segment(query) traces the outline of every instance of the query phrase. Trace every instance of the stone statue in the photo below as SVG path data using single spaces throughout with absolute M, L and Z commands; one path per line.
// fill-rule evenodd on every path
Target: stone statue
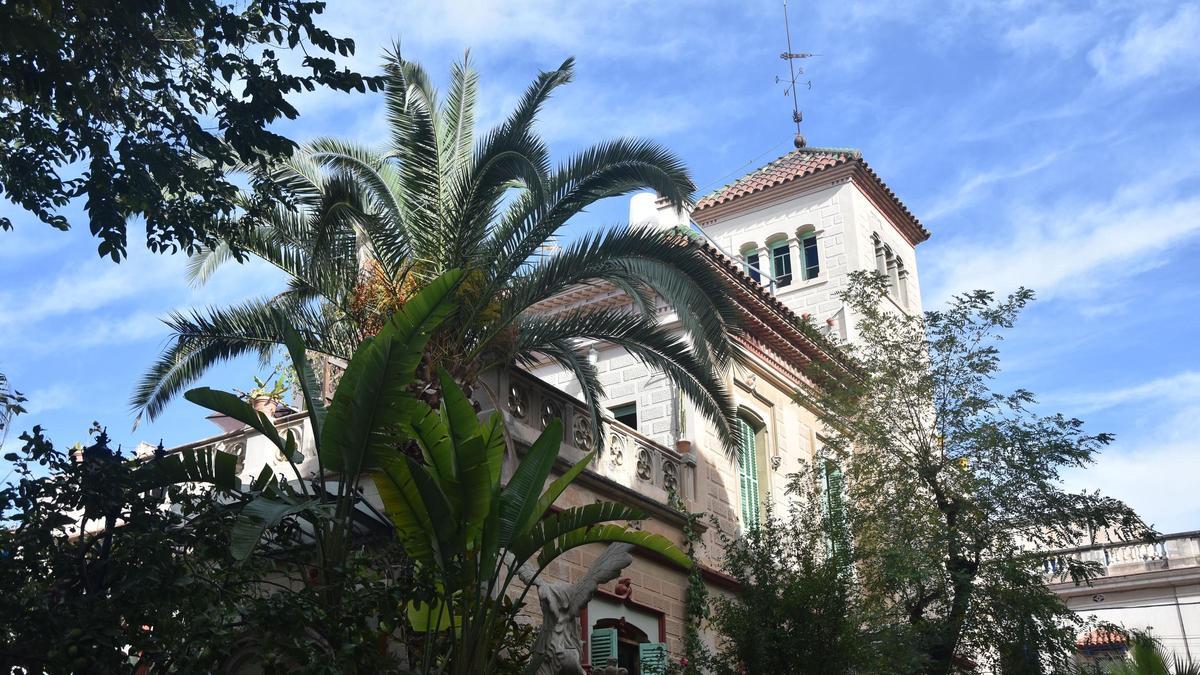
M 577 616 L 595 594 L 599 585 L 615 579 L 633 560 L 630 552 L 633 546 L 626 543 L 611 543 L 592 565 L 585 576 L 575 584 L 539 578 L 534 579 L 534 570 L 525 565 L 517 572 L 524 582 L 537 586 L 542 614 L 542 625 L 534 651 L 543 658 L 536 675 L 583 675 L 581 631 Z M 609 666 L 613 673 L 624 672 L 613 664 Z

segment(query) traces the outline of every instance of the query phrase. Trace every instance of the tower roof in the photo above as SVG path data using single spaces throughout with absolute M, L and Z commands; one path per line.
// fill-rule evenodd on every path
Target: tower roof
M 850 148 L 807 147 L 794 150 L 701 198 L 697 203 L 692 215 L 700 223 L 707 212 L 726 211 L 716 208 L 754 194 L 766 191 L 777 186 L 796 182 L 811 176 L 835 170 L 844 171 L 857 178 L 861 189 L 885 212 L 890 211 L 897 221 L 895 225 L 903 231 L 914 245 L 929 238 L 930 233 L 866 163 L 859 150 Z

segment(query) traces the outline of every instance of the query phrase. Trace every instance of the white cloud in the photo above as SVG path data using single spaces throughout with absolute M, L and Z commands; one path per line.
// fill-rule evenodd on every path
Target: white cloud
M 1196 476 L 1200 475 L 1200 442 L 1139 443 L 1126 447 L 1117 446 L 1102 453 L 1095 464 L 1085 470 L 1073 472 L 1066 476 L 1065 484 L 1072 490 L 1099 490 L 1104 494 L 1122 499 L 1160 531 L 1166 533 L 1195 530 L 1200 524 L 1200 503 L 1195 498 Z
M 1195 3 L 1179 6 L 1173 15 L 1160 17 L 1156 20 L 1148 15 L 1139 16 L 1123 37 L 1105 40 L 1089 52 L 1088 59 L 1101 81 L 1114 86 L 1126 85 L 1161 76 L 1185 77 L 1194 81 L 1197 76 L 1196 62 L 1200 57 L 1200 9 Z
M 1160 406 L 1172 404 L 1188 406 L 1193 405 L 1200 406 L 1200 371 L 1186 371 L 1127 387 L 1097 391 L 1057 394 L 1052 400 L 1067 405 L 1073 412 L 1088 413 L 1124 405 L 1153 402 Z
M 63 409 L 77 402 L 77 396 L 74 388 L 64 384 L 55 384 L 50 386 L 32 391 L 26 395 L 28 402 L 24 405 L 27 415 L 34 415 L 49 411 Z
M 1095 38 L 1096 33 L 1101 26 L 1101 17 L 1095 12 L 1044 12 L 1029 22 L 1010 27 L 1003 35 L 1003 41 L 1006 46 L 1024 56 L 1034 56 L 1048 50 L 1061 57 L 1071 56 L 1077 53 L 1088 43 Z
M 1032 174 L 1054 163 L 1060 155 L 1060 151 L 1053 151 L 1040 158 L 1011 169 L 1000 168 L 976 173 L 961 183 L 955 192 L 942 198 L 922 211 L 922 221 L 934 222 L 975 202 L 986 193 L 988 188 L 995 184 Z
M 1165 262 L 1173 246 L 1200 234 L 1200 197 L 1186 191 L 1176 196 L 1178 184 L 1192 176 L 1173 168 L 1127 183 L 1108 200 L 1090 203 L 1074 198 L 1039 207 L 1033 202 L 1015 207 L 1012 212 L 995 218 L 996 230 L 986 238 L 961 239 L 939 246 L 936 256 L 921 259 L 928 271 L 923 276 L 937 281 L 926 296 L 936 304 L 955 292 L 980 288 L 1004 292 L 1023 286 L 1035 289 L 1043 298 L 1067 295 L 1084 298 Z
M 1083 392 L 1065 392 L 1046 398 L 1056 405 L 1065 405 L 1073 413 L 1102 412 L 1119 408 L 1123 414 L 1138 418 L 1131 431 L 1119 436 L 1111 447 L 1102 452 L 1092 467 L 1066 475 L 1066 484 L 1073 489 L 1098 489 L 1103 493 L 1123 499 L 1163 533 L 1193 530 L 1200 526 L 1200 502 L 1194 498 L 1196 476 L 1200 475 L 1200 372 L 1190 370 L 1118 388 Z

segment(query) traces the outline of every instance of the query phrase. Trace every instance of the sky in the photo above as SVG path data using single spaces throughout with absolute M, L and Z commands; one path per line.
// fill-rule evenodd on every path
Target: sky
M 809 145 L 855 147 L 934 235 L 918 249 L 923 302 L 934 308 L 956 293 L 981 287 L 1004 294 L 1024 285 L 1039 295 L 1004 343 L 1001 388 L 1025 387 L 1037 393 L 1044 409 L 1084 418 L 1090 431 L 1112 431 L 1117 439 L 1088 470 L 1067 475 L 1071 489 L 1097 489 L 1128 501 L 1163 533 L 1200 529 L 1200 359 L 1196 358 L 1200 275 L 1200 4 L 1145 1 L 1086 4 L 1014 1 L 880 2 L 792 2 L 793 51 L 811 52 L 799 93 Z M 383 49 L 398 41 L 404 56 L 422 61 L 440 81 L 467 48 L 481 76 L 481 129 L 500 121 L 535 74 L 576 56 L 576 80 L 551 99 L 538 126 L 558 158 L 605 138 L 626 135 L 654 138 L 683 156 L 703 194 L 790 150 L 795 131 L 784 86 L 786 46 L 781 2 L 496 2 L 459 0 L 434 3 L 330 0 L 323 24 L 359 46 L 349 64 L 363 72 L 376 72 Z M 91 420 L 99 420 L 127 450 L 142 441 L 175 445 L 218 433 L 199 409 L 180 399 L 159 419 L 134 428 L 127 400 L 168 336 L 160 318 L 170 312 L 272 293 L 283 285 L 277 274 L 258 265 L 228 267 L 200 289 L 186 284 L 183 257 L 151 254 L 136 244 L 139 226 L 131 228 L 130 258 L 119 265 L 99 259 L 78 208 L 69 211 L 77 230 L 60 234 L 4 203 L 17 229 L 0 235 L 0 370 L 31 399 L 18 428 L 40 424 L 63 446 L 85 438 Z M 385 134 L 381 95 L 317 92 L 294 99 L 302 116 L 277 128 L 298 141 L 329 134 L 377 144 Z M 270 369 L 246 359 L 213 370 L 202 385 L 247 388 Z M 572 233 L 621 222 L 627 211 L 622 200 L 601 205 L 572 223 Z

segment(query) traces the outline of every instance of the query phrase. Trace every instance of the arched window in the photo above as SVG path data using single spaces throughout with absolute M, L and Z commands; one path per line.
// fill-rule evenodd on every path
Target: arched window
M 744 412 L 739 415 L 737 428 L 739 444 L 738 460 L 740 508 L 742 524 L 747 530 L 758 526 L 760 518 L 761 498 L 759 476 L 759 459 L 762 442 L 764 438 L 762 422 L 748 413 Z
M 790 285 L 792 278 L 792 266 L 790 244 L 785 236 L 768 242 L 768 247 L 771 260 L 771 270 L 776 286 L 783 287 Z
M 908 273 L 904 266 L 903 262 L 897 259 L 896 263 L 897 275 L 898 300 L 901 306 L 907 308 L 909 303 L 908 292 Z
M 741 255 L 746 273 L 755 281 L 761 283 L 761 266 L 758 248 L 755 244 L 748 244 L 742 247 Z
M 876 262 L 876 271 L 885 276 L 887 275 L 886 250 L 878 234 L 873 234 L 872 237 Z
M 807 225 L 799 229 L 797 236 L 798 246 L 800 251 L 801 277 L 805 281 L 817 278 L 820 273 L 820 267 L 818 241 L 814 226 Z

